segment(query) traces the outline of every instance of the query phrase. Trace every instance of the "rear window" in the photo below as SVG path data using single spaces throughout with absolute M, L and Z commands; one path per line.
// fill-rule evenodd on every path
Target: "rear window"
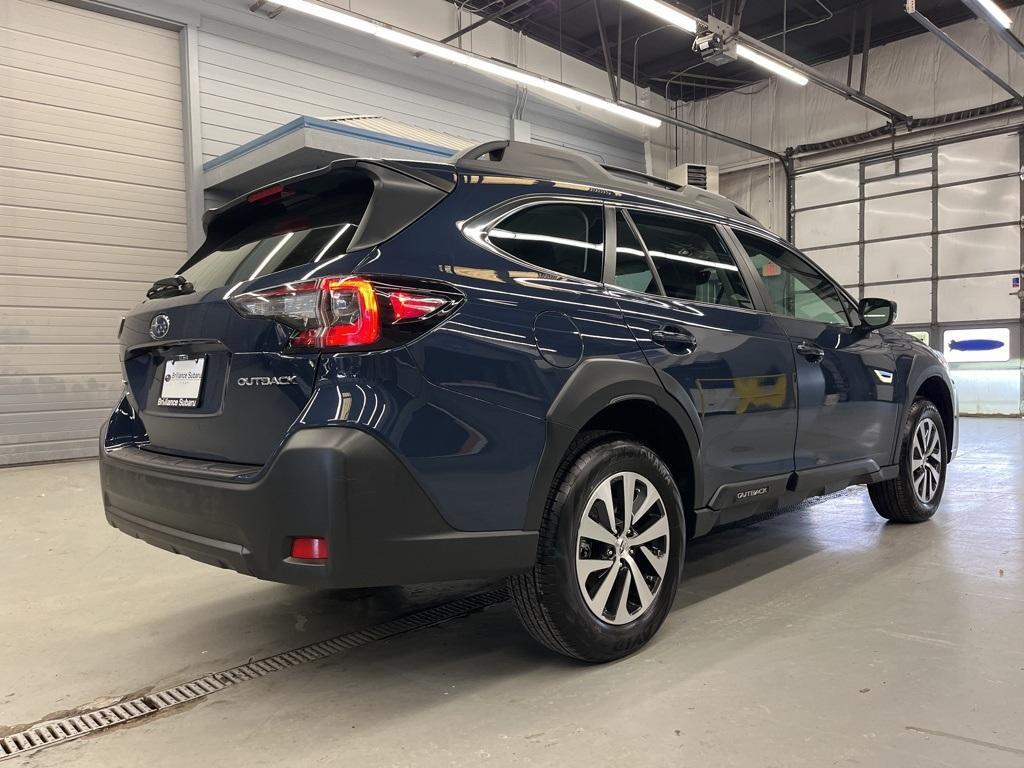
M 236 248 L 213 251 L 181 273 L 199 291 L 238 283 L 306 264 L 317 263 L 344 254 L 359 222 L 345 222 L 331 226 L 287 232 L 247 243 Z
M 537 205 L 511 214 L 488 232 L 488 239 L 497 247 L 525 262 L 547 270 L 599 282 L 601 278 L 603 258 L 603 210 L 599 205 L 552 203 Z
M 276 187 L 256 193 L 251 200 L 230 208 L 210 222 L 206 244 L 185 264 L 181 274 L 200 291 L 250 280 L 294 267 L 321 262 L 345 254 L 368 207 L 373 190 L 372 181 L 363 174 L 346 173 L 319 176 L 285 187 Z

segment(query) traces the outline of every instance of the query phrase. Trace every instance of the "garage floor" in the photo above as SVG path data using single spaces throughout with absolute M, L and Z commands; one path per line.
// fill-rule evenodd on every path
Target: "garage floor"
M 653 643 L 643 652 L 616 664 L 590 668 L 548 654 L 524 635 L 507 601 L 455 620 L 268 675 L 159 714 L 16 759 L 35 766 L 222 765 L 552 765 L 881 766 L 1023 766 L 1024 747 L 1024 421 L 969 418 L 963 421 L 960 458 L 951 466 L 944 504 L 933 522 L 913 527 L 884 525 L 859 487 L 761 524 L 715 534 L 692 545 L 677 606 Z M 102 519 L 94 461 L 0 470 L 0 564 L 0 737 L 47 718 L 94 707 L 370 625 L 481 589 L 481 584 L 383 590 L 371 594 L 319 593 L 254 581 L 161 552 L 109 529 Z

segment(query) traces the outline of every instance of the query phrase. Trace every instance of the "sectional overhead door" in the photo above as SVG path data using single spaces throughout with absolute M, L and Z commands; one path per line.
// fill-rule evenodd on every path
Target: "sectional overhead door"
M 920 334 L 955 363 L 957 378 L 965 383 L 962 394 L 979 402 L 966 404 L 968 411 L 1012 413 L 1020 410 L 1021 300 L 1013 294 L 1021 275 L 1021 135 L 1013 132 L 942 144 L 934 147 L 797 174 L 795 182 L 795 242 L 856 296 L 882 296 L 898 302 L 898 324 Z
M 0 205 L 0 465 L 95 455 L 99 425 L 115 402 L 121 385 L 115 338 L 119 320 L 157 277 L 173 274 L 185 259 L 185 184 L 178 32 L 43 0 L 1 0 L 0 5 L 0 172 L 5 186 Z

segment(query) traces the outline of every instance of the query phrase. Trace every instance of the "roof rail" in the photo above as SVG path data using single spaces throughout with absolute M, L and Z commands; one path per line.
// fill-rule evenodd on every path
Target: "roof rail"
M 458 170 L 488 175 L 500 174 L 583 183 L 599 187 L 611 187 L 638 195 L 657 198 L 670 203 L 694 206 L 729 216 L 738 216 L 756 221 L 728 199 L 697 187 L 682 185 L 637 171 L 601 164 L 578 152 L 561 148 L 514 141 L 502 140 L 480 144 L 454 156 L 452 162 Z
M 661 187 L 673 191 L 678 191 L 684 186 L 669 180 L 642 172 L 611 165 L 601 165 L 602 168 L 614 176 L 622 177 Z

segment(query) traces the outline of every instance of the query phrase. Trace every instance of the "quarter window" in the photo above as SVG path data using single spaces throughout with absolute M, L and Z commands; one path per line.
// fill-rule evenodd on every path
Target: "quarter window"
M 706 303 L 749 308 L 753 306 L 738 269 L 728 249 L 714 226 L 706 223 L 665 215 L 631 211 L 629 215 L 633 220 L 661 281 L 666 295 L 675 298 Z
M 529 264 L 548 270 L 599 282 L 601 278 L 603 258 L 603 209 L 599 206 L 580 204 L 552 203 L 536 205 L 508 216 L 488 232 L 488 238 L 497 247 Z
M 841 295 L 829 279 L 804 259 L 783 246 L 746 233 L 736 231 L 737 236 L 760 275 L 774 305 L 775 311 L 783 315 L 833 325 L 850 325 Z

